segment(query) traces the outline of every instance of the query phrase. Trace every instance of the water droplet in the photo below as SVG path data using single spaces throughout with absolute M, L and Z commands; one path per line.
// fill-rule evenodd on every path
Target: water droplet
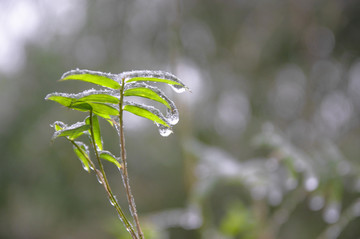
M 115 206 L 116 202 L 117 204 L 117 200 L 116 196 L 113 196 L 113 200 L 110 196 L 109 199 L 109 201 L 112 206 Z
M 171 110 L 169 109 L 167 109 L 167 113 L 166 117 L 168 121 L 171 125 L 176 125 L 179 121 L 179 116 L 178 111 L 176 108 Z
M 118 214 L 118 217 L 123 224 L 124 222 L 124 221 L 122 217 Z M 128 228 L 127 230 L 129 231 Z M 125 224 L 124 223 L 124 225 L 125 225 Z
M 323 212 L 323 217 L 324 221 L 330 224 L 336 223 L 338 220 L 340 216 L 340 210 L 341 206 L 340 203 L 336 202 L 332 202 L 326 207 L 324 213 Z
M 187 88 L 184 87 L 180 85 L 170 85 L 175 92 L 177 93 L 181 93 L 185 92 Z
M 89 167 L 88 169 L 87 165 L 85 165 L 80 159 L 82 166 L 82 167 L 85 171 L 89 172 Z
M 99 174 L 96 174 L 97 182 L 98 180 L 99 184 L 103 184 L 103 180 L 101 175 L 100 177 Z
M 306 190 L 310 192 L 315 190 L 318 186 L 319 182 L 317 178 L 314 176 L 310 176 L 306 178 L 305 185 L 304 185 Z
M 311 210 L 316 211 L 321 210 L 324 206 L 325 201 L 323 197 L 324 196 L 317 195 L 315 196 L 310 199 L 309 206 Z
M 173 131 L 171 129 L 161 125 L 159 127 L 159 132 L 161 136 L 166 137 L 170 135 Z

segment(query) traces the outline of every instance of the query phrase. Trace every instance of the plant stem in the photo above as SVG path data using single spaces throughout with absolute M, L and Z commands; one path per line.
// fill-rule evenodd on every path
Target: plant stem
M 124 127 L 123 126 L 123 108 L 124 92 L 125 80 L 123 77 L 122 82 L 122 84 L 120 92 L 119 113 L 119 131 L 121 154 L 123 174 L 123 179 L 126 191 L 127 199 L 129 204 L 130 210 L 134 219 L 138 234 L 140 239 L 144 239 L 144 236 L 140 226 L 140 223 L 138 218 L 136 206 L 134 198 L 131 191 L 128 174 L 127 169 L 126 155 L 125 146 Z
M 96 169 L 95 170 L 99 178 L 103 183 L 105 189 L 111 201 L 114 205 L 114 206 L 117 211 L 120 218 L 131 235 L 133 239 L 138 239 L 138 237 L 135 232 L 131 224 L 127 219 L 116 199 L 114 195 L 108 182 L 106 174 L 102 163 L 99 156 L 98 149 L 97 149 L 94 137 L 93 124 L 93 120 L 92 118 L 93 114 L 91 110 L 90 113 L 90 132 L 93 146 L 95 153 L 100 169 L 100 171 Z

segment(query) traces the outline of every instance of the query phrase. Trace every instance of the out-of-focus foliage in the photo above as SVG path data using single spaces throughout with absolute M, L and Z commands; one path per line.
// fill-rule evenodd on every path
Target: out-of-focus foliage
M 360 208 L 359 199 L 360 184 L 358 159 L 360 154 L 360 70 L 359 49 L 360 5 L 354 0 L 297 1 L 293 0 L 245 1 L 241 0 L 219 1 L 142 0 L 104 1 L 84 0 L 48 1 L 2 0 L 0 7 L 0 238 L 126 238 L 109 204 L 104 201 L 102 188 L 86 172 L 78 170 L 79 162 L 65 141 L 59 140 L 55 147 L 49 143 L 52 133 L 48 125 L 56 120 L 78 122 L 83 116 L 65 109 L 61 110 L 42 99 L 49 91 L 78 92 L 82 86 L 76 82 L 56 83 L 63 72 L 77 67 L 116 73 L 136 69 L 165 70 L 178 76 L 194 92 L 187 97 L 177 99 L 182 113 L 175 134 L 165 140 L 158 136 L 151 122 L 127 114 L 125 119 L 129 173 L 140 216 L 150 238 L 278 238 L 334 238 L 351 239 L 359 237 Z M 123 194 L 121 180 L 114 171 L 112 175 L 118 197 Z M 100 122 L 104 137 L 113 137 L 111 126 Z M 118 141 L 104 146 L 109 150 L 116 151 Z

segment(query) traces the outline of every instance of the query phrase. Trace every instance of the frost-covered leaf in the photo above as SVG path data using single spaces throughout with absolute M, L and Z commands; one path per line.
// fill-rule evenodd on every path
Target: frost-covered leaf
M 93 131 L 95 143 L 100 150 L 103 150 L 103 144 L 101 136 L 100 127 L 98 119 L 99 118 L 95 115 L 92 116 L 92 121 Z M 90 117 L 87 117 L 85 121 L 87 125 L 91 125 Z M 90 127 L 89 130 L 90 132 Z
M 159 71 L 140 70 L 142 71 L 135 71 L 125 72 L 121 73 L 119 78 L 123 79 L 124 78 L 125 78 L 126 83 L 137 82 L 154 82 L 165 83 L 171 86 L 176 92 L 180 93 L 186 91 L 184 90 L 189 90 L 189 89 L 182 81 L 172 74 L 167 72 Z
M 170 103 L 171 105 L 172 101 L 166 97 L 164 93 L 155 87 L 152 87 L 143 83 L 136 83 L 134 84 L 129 84 L 127 88 L 125 88 L 124 95 L 125 96 L 136 96 L 150 99 L 161 103 L 165 105 L 166 107 L 170 109 L 171 108 Z
M 82 164 L 84 171 L 85 169 L 88 173 L 92 168 L 90 164 L 89 151 L 89 150 L 87 145 L 81 142 L 77 141 L 72 141 L 73 145 L 73 149 Z
M 100 155 L 100 158 L 104 159 L 114 164 L 120 169 L 121 167 L 121 165 L 118 160 L 117 157 L 116 157 L 108 151 L 101 151 L 99 157 Z
M 178 111 L 173 101 L 171 100 L 159 89 L 157 87 L 151 86 L 145 83 L 130 83 L 126 85 L 124 95 L 127 96 L 138 96 L 148 98 L 159 102 L 162 103 L 167 106 L 166 115 L 165 117 L 167 121 L 165 121 L 171 125 L 174 125 L 178 123 L 179 119 L 179 116 Z
M 91 103 L 90 106 L 91 104 L 94 113 L 106 119 L 110 119 L 110 116 L 114 116 L 119 114 L 118 110 L 115 108 L 111 106 L 105 104 L 97 103 Z
M 64 105 L 67 106 L 77 101 L 87 102 L 94 103 L 101 103 L 118 104 L 119 102 L 119 94 L 117 91 L 113 90 L 100 90 L 90 89 L 76 94 L 62 93 L 55 92 L 55 93 L 48 94 L 45 98 L 47 100 L 52 100 Z
M 95 103 L 95 102 L 100 103 L 106 103 L 115 104 L 119 104 L 119 100 L 118 98 L 111 95 L 101 94 L 94 94 L 90 95 L 79 98 L 79 100 L 86 102 L 90 102 Z
M 63 93 L 51 93 L 53 94 L 48 94 L 45 99 L 54 101 L 66 107 L 71 108 L 77 110 L 84 111 L 88 111 L 92 109 L 90 105 L 88 103 L 81 101 L 77 100 L 79 99 L 74 98 L 74 95 Z
M 50 126 L 54 128 L 56 132 L 57 131 L 61 130 L 66 127 L 67 127 L 67 125 L 61 121 L 55 121 L 54 123 L 50 125 Z
M 59 130 L 54 133 L 52 138 L 53 140 L 59 137 L 66 137 L 71 140 L 73 140 L 80 136 L 89 129 L 91 127 L 83 122 L 79 122 L 69 126 L 65 127 L 60 130 Z M 57 126 L 56 121 L 53 125 L 55 128 L 55 130 Z
M 120 84 L 116 81 L 115 82 L 116 75 L 108 73 L 98 72 L 99 71 L 83 70 L 72 70 L 63 74 L 63 75 L 60 80 L 62 81 L 67 80 L 78 80 L 87 82 L 99 85 L 105 87 L 113 89 L 119 89 L 121 88 Z
M 91 110 L 96 114 L 106 119 L 110 119 L 111 114 L 112 115 L 118 115 L 118 110 L 115 108 L 105 103 L 96 103 L 88 101 L 87 102 L 82 100 L 82 98 L 76 99 L 80 95 L 78 94 L 77 94 L 55 93 L 51 93 L 53 94 L 48 94 L 45 99 L 47 100 L 51 100 L 59 103 L 67 107 L 75 110 L 84 111 L 89 111 Z M 90 96 L 89 94 L 88 96 L 84 96 L 86 97 Z
M 48 94 L 45 98 L 45 100 L 51 100 L 61 104 L 67 107 L 69 107 L 72 103 L 74 99 L 71 98 L 64 95 L 60 95 L 56 93 L 51 93 L 53 94 Z
M 153 107 L 149 106 L 142 105 L 131 102 L 125 102 L 125 105 L 123 109 L 129 112 L 134 114 L 148 119 L 152 121 L 158 125 L 162 125 L 170 129 L 170 125 L 167 120 L 162 114 L 160 111 Z
M 124 92 L 124 96 L 137 96 L 146 98 L 159 102 L 163 104 L 167 107 L 170 108 L 169 104 L 162 98 L 153 91 L 147 88 L 135 88 L 127 90 Z

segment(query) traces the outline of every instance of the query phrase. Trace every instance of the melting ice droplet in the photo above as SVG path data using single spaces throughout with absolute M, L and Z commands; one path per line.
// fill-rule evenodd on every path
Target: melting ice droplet
M 165 127 L 161 125 L 159 127 L 159 132 L 161 136 L 165 137 L 169 136 L 172 132 L 173 131 L 169 128 Z
M 177 93 L 182 93 L 186 91 L 186 88 L 180 85 L 171 85 L 172 89 Z

